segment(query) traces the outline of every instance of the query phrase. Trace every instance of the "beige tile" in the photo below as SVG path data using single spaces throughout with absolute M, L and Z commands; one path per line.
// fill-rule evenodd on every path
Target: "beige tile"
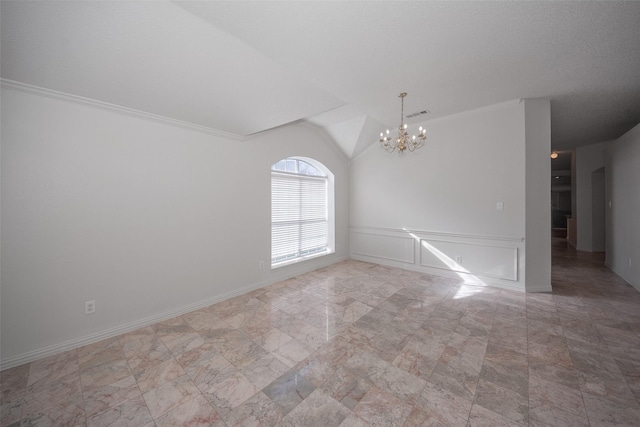
M 152 366 L 145 370 L 135 375 L 140 390 L 144 393 L 182 376 L 185 375 L 185 371 L 176 360 L 173 358 L 157 365 Z
M 168 349 L 156 335 L 152 337 L 146 337 L 134 343 L 125 344 L 125 352 L 129 366 L 134 374 L 138 374 L 154 366 L 170 360 L 173 356 Z
M 213 384 L 210 388 L 202 394 L 218 409 L 220 414 L 225 418 L 229 412 L 247 400 L 260 390 L 250 382 L 242 373 L 237 372 L 226 378 L 220 382 Z
M 431 357 L 422 353 L 421 348 L 412 341 L 411 340 L 392 362 L 393 365 L 409 373 L 424 379 L 428 379 L 438 362 L 438 359 L 441 353 L 435 357 Z M 442 350 L 444 350 L 445 346 L 444 344 L 434 343 L 434 347 L 441 346 Z
M 373 383 L 379 388 L 388 392 L 411 406 L 415 404 L 426 383 L 426 381 L 392 365 L 386 364 L 385 368 L 379 377 L 373 379 Z
M 128 376 L 114 383 L 100 387 L 88 390 L 83 393 L 84 401 L 84 407 L 87 418 L 90 418 L 111 408 L 119 405 L 129 400 L 137 399 L 141 397 L 141 393 L 133 376 Z
M 174 355 L 178 355 L 193 348 L 200 346 L 204 343 L 202 336 L 182 319 L 180 317 L 155 325 L 154 324 L 154 329 L 164 344 Z
M 34 410 L 28 411 L 23 409 L 21 425 L 34 426 L 80 426 L 85 425 L 86 419 L 83 408 L 82 400 L 73 399 L 71 400 L 59 401 L 54 405 L 50 405 L 40 410 Z
M 532 404 L 529 413 L 530 418 L 529 423 L 530 426 L 561 426 L 584 427 L 590 426 L 589 422 L 586 416 L 581 416 L 567 410 L 559 406 L 551 405 L 540 405 L 540 406 Z
M 276 379 L 289 370 L 289 367 L 272 354 L 266 354 L 241 371 L 246 377 L 259 391 L 271 383 Z
M 448 427 L 456 424 L 445 423 L 441 422 L 432 412 L 423 410 L 416 405 L 412 410 L 409 416 L 404 424 L 404 427 Z M 367 426 L 367 423 L 362 425 Z
M 355 413 L 351 412 L 340 425 L 340 427 L 368 427 L 371 425 L 366 422 L 360 418 L 359 418 Z
M 130 400 L 86 420 L 88 427 L 100 427 L 113 426 L 134 427 L 138 426 L 145 427 L 154 425 L 151 415 L 142 397 Z
M 258 392 L 252 397 L 231 411 L 230 415 L 227 420 L 228 427 L 253 426 L 260 426 L 269 427 L 277 425 L 282 419 L 282 411 L 279 406 L 262 392 Z
M 220 353 L 233 365 L 238 369 L 241 370 L 245 368 L 267 354 L 269 353 L 254 342 L 247 338 L 242 337 L 242 338 L 235 339 L 230 341 L 220 349 Z
M 499 415 L 510 421 L 525 425 L 528 423 L 529 399 L 511 390 L 485 380 L 480 379 L 476 393 L 474 403 Z
M 580 417 L 586 417 L 582 394 L 579 390 L 556 383 L 557 382 L 548 381 L 535 375 L 530 375 L 529 380 L 529 404 L 531 408 L 550 407 L 557 407 L 563 410 L 577 415 Z
M 304 373 L 294 370 L 290 370 L 263 389 L 263 393 L 267 396 L 279 406 L 283 415 L 286 415 L 317 388 L 315 384 L 305 377 Z
M 206 343 L 202 345 L 181 354 L 176 357 L 177 361 L 187 374 L 201 390 L 206 390 L 214 383 L 223 379 L 236 372 L 237 370 L 233 365 L 220 354 L 212 343 Z
M 485 356 L 480 377 L 495 384 L 514 391 L 524 396 L 528 396 L 528 371 L 527 358 L 518 356 L 517 353 L 499 353 Z
M 579 385 L 577 373 L 574 369 L 568 369 L 537 363 L 529 363 L 529 373 L 530 377 L 534 375 L 547 381 L 556 383 L 570 388 L 579 389 Z
M 198 425 L 241 426 L 260 425 L 425 426 L 551 426 L 640 425 L 640 294 L 602 266 L 601 255 L 577 253 L 554 242 L 551 294 L 528 294 L 487 287 L 468 286 L 457 280 L 355 261 L 341 262 L 133 332 L 0 372 L 2 425 L 84 425 L 105 425 Z
M 198 395 L 193 398 L 168 411 L 158 418 L 154 419 L 156 427 L 226 427 L 226 425 L 214 408 L 202 395 Z
M 54 384 L 59 384 L 61 379 L 68 379 L 79 373 L 79 364 L 77 355 L 77 351 L 74 350 L 35 361 L 30 364 L 27 386 L 31 388 L 42 388 Z
M 315 351 L 316 350 L 328 342 L 331 337 L 324 331 L 309 324 L 305 324 L 293 337 L 297 340 L 306 348 L 311 351 Z
M 466 425 L 472 405 L 471 401 L 457 395 L 437 385 L 427 382 L 423 391 L 420 396 L 416 405 L 425 415 L 429 419 L 435 419 L 446 425 L 455 426 L 462 426 Z
M 314 354 L 295 365 L 291 370 L 302 376 L 317 387 L 329 380 L 335 373 L 335 371 L 341 366 L 330 363 L 317 354 Z
M 169 411 L 179 406 L 200 394 L 199 390 L 186 374 L 170 381 L 163 382 L 156 387 L 149 390 L 143 393 L 143 397 L 152 416 L 157 418 Z
M 55 376 L 46 379 L 42 379 L 28 387 L 24 396 L 27 408 L 31 409 L 35 407 L 46 408 L 71 400 L 78 400 L 82 398 L 82 392 L 83 386 L 78 372 L 73 372 L 61 377 Z M 89 385 L 84 388 L 90 389 Z
M 503 416 L 486 408 L 477 404 L 474 404 L 471 410 L 468 423 L 468 427 L 524 427 L 528 424 L 517 423 L 512 419 Z
M 409 415 L 411 411 L 411 406 L 385 391 L 381 390 L 374 386 L 366 394 L 354 408 L 353 412 L 367 424 L 373 426 L 402 426 Z
M 23 407 L 25 403 L 25 396 L 3 402 L 0 406 L 0 425 L 5 426 L 9 426 L 15 423 L 19 423 L 22 418 L 23 411 Z
M 266 350 L 270 352 L 274 351 L 292 339 L 292 337 L 276 328 L 272 328 L 266 333 L 253 339 L 254 341 Z
M 430 382 L 443 388 L 457 395 L 469 400 L 473 400 L 478 382 L 480 372 L 475 370 L 470 370 L 462 366 L 448 365 L 439 361 L 429 378 Z
M 78 350 L 79 364 L 79 369 L 83 372 L 89 369 L 103 364 L 109 362 L 125 359 L 125 355 L 123 349 L 123 344 L 120 339 L 116 337 L 88 346 L 82 348 Z
M 182 316 L 182 319 L 191 327 L 196 330 L 206 329 L 210 327 L 220 321 L 220 318 L 213 312 L 207 308 L 206 309 L 202 309 L 188 313 Z
M 114 383 L 131 375 L 132 373 L 125 359 L 122 359 L 109 362 L 89 368 L 80 375 L 83 389 L 87 390 L 100 387 Z
M 9 402 L 23 396 L 26 392 L 29 374 L 30 364 L 25 364 L 2 371 L 0 371 L 0 403 L 4 403 Z
M 326 394 L 321 389 L 317 389 L 305 399 L 282 419 L 279 425 L 283 427 L 314 426 L 339 426 L 342 422 L 350 413 L 348 409 L 336 400 Z
M 371 382 L 354 374 L 354 373 L 343 367 L 338 367 L 328 380 L 323 383 L 320 387 L 325 393 L 341 403 L 349 409 L 353 409 L 355 405 L 359 402 L 372 386 Z
M 312 353 L 302 344 L 296 339 L 292 339 L 287 342 L 271 353 L 288 366 L 291 367 L 295 366 L 297 363 L 303 360 Z

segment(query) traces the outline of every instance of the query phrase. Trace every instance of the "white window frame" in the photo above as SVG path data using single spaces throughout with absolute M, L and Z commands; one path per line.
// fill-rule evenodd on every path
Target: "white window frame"
M 311 158 L 293 156 L 282 159 L 274 163 L 271 168 L 272 200 L 272 214 L 271 227 L 272 235 L 271 250 L 272 254 L 271 259 L 271 268 L 273 269 L 289 265 L 303 261 L 331 254 L 335 252 L 335 216 L 334 177 L 333 173 L 321 163 Z M 326 212 L 327 238 L 326 247 L 321 251 L 309 253 L 292 253 L 290 257 L 282 258 L 284 255 L 274 260 L 274 220 L 273 216 L 274 202 L 274 176 L 282 177 L 287 176 L 295 178 L 297 176 L 306 181 L 321 179 L 326 181 Z M 299 162 L 303 162 L 312 166 L 319 172 L 325 175 L 324 177 L 302 174 L 297 173 Z M 296 168 L 294 172 L 286 172 L 273 169 L 277 164 L 284 160 L 296 160 Z M 298 249 L 301 243 L 298 240 Z

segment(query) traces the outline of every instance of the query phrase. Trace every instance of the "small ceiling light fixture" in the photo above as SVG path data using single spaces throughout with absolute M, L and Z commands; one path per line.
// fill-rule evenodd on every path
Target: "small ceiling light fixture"
M 559 157 L 559 156 L 558 152 L 554 151 L 550 154 L 551 159 L 555 159 Z
M 404 98 L 408 93 L 403 92 L 398 95 L 401 99 L 401 119 L 397 137 L 394 138 L 390 137 L 389 131 L 387 128 L 386 133 L 381 133 L 379 141 L 384 149 L 391 153 L 397 149 L 399 152 L 403 152 L 407 149 L 412 152 L 417 149 L 422 147 L 426 139 L 426 130 L 421 127 L 419 129 L 419 135 L 410 137 L 407 131 L 407 124 L 404 123 L 403 108 Z

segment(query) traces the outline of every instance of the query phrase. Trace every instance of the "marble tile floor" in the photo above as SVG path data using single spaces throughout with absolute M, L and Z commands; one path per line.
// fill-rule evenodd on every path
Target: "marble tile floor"
M 323 426 L 640 426 L 640 293 L 604 267 L 602 256 L 571 251 L 563 240 L 554 240 L 553 294 L 531 294 L 467 285 L 462 281 L 349 260 L 121 336 L 1 372 L 1 426 Z

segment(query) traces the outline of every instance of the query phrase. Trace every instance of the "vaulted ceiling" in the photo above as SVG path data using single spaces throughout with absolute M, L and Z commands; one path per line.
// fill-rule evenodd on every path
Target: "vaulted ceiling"
M 379 130 L 397 126 L 399 119 L 399 92 L 406 91 L 405 114 L 428 110 L 429 114 L 407 120 L 409 124 L 518 98 L 549 97 L 552 103 L 552 148 L 564 149 L 617 138 L 640 121 L 640 2 L 370 2 L 366 1 L 320 2 L 123 1 L 4 1 L 0 2 L 1 78 L 148 112 L 243 137 L 302 119 L 322 127 L 350 158 L 376 142 Z

